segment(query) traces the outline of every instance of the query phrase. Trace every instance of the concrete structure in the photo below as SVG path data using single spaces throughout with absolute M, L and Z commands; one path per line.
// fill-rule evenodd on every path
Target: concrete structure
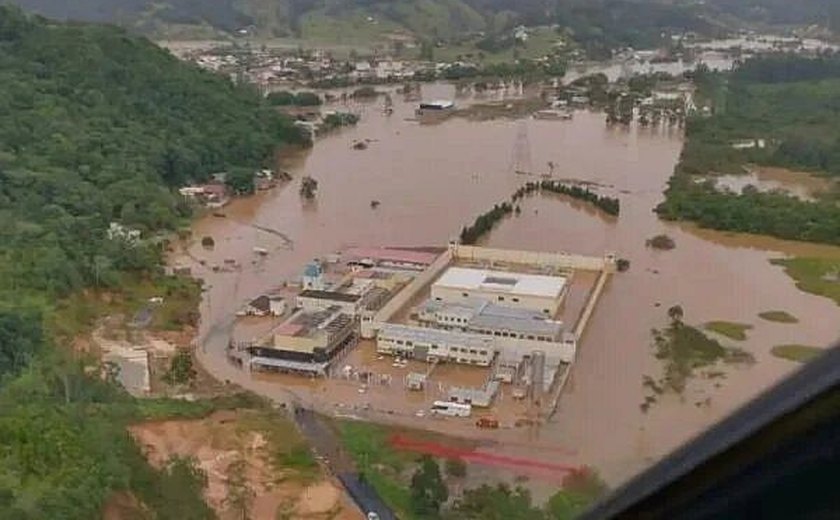
M 344 312 L 341 307 L 335 306 L 324 310 L 314 311 L 300 310 L 279 326 L 273 330 L 269 338 L 260 344 L 247 348 L 250 355 L 249 364 L 252 369 L 262 369 L 318 375 L 325 375 L 330 362 L 340 351 L 351 343 L 355 337 L 355 321 L 351 315 Z
M 319 262 L 315 261 L 305 266 L 301 284 L 304 290 L 313 290 L 320 291 L 325 289 L 325 285 L 323 277 L 323 270 Z
M 114 368 L 113 374 L 126 391 L 136 397 L 147 396 L 151 390 L 149 366 L 149 356 L 148 351 L 128 346 L 109 345 L 107 349 L 103 354 L 102 359 L 105 363 L 108 371 Z
M 602 257 L 595 257 L 563 253 L 541 252 L 490 248 L 457 244 L 453 242 L 448 246 L 453 259 L 475 262 L 500 263 L 541 266 L 547 268 L 598 271 L 606 271 L 611 273 L 616 271 L 616 258 L 614 254 L 607 254 Z
M 533 352 L 531 358 L 531 389 L 532 401 L 535 403 L 540 403 L 543 393 L 545 385 L 545 373 L 546 359 L 545 352 L 537 350 Z
M 431 296 L 436 301 L 453 303 L 470 299 L 478 299 L 497 303 L 506 307 L 535 310 L 549 316 L 555 316 L 566 294 L 567 284 L 567 277 L 526 274 L 521 273 L 457 267 L 451 267 L 432 285 Z
M 270 297 L 266 295 L 261 295 L 250 302 L 237 312 L 237 316 L 254 316 L 263 317 L 272 314 L 272 302 Z
M 433 263 L 439 255 L 439 252 L 430 252 L 425 250 L 392 248 L 372 248 L 352 247 L 344 251 L 344 257 L 348 265 L 365 268 L 378 267 L 386 269 L 390 268 L 402 270 L 423 270 Z
M 406 386 L 409 390 L 416 391 L 420 391 L 424 390 L 427 382 L 427 375 L 423 373 L 412 372 L 407 375 L 406 380 Z
M 497 337 L 547 342 L 560 342 L 563 330 L 563 322 L 547 319 L 541 312 L 504 306 L 478 299 L 467 299 L 449 304 L 431 299 L 418 308 L 417 319 L 425 325 L 450 330 L 458 330 Z
M 485 387 L 481 388 L 451 387 L 448 393 L 448 400 L 451 402 L 470 405 L 474 407 L 482 407 L 486 408 L 490 406 L 498 392 L 501 384 L 497 381 L 489 381 Z
M 377 352 L 384 354 L 416 359 L 429 362 L 446 361 L 483 366 L 490 366 L 495 356 L 495 347 L 492 338 L 472 334 L 392 324 L 387 324 L 379 330 L 377 340 Z
M 345 312 L 351 315 L 355 315 L 358 310 L 358 305 L 362 297 L 361 295 L 334 291 L 320 290 L 305 290 L 297 295 L 297 307 L 309 312 L 321 311 L 333 307 L 339 307 Z
M 361 327 L 361 337 L 368 339 L 376 337 L 378 330 L 390 320 L 437 277 L 444 270 L 450 265 L 453 255 L 452 250 L 446 250 L 441 254 L 423 271 L 415 277 L 397 294 L 392 298 L 372 316 L 362 316 Z
M 271 315 L 276 316 L 282 316 L 288 310 L 288 306 L 285 297 L 277 295 L 270 295 L 269 298 L 269 303 L 270 311 Z

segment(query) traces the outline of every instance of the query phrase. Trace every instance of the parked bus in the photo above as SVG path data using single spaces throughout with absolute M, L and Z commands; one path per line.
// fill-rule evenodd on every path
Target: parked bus
M 459 417 L 469 417 L 471 413 L 471 405 L 442 401 L 435 401 L 431 408 L 431 412 L 434 414 Z

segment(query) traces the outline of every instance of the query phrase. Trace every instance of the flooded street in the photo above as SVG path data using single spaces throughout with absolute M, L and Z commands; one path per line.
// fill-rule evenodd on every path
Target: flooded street
M 840 256 L 840 249 L 738 237 L 660 222 L 653 213 L 683 145 L 681 130 L 674 128 L 607 128 L 603 114 L 577 111 L 572 121 L 500 120 L 478 123 L 455 118 L 433 126 L 413 122 L 415 105 L 394 94 L 394 115 L 383 116 L 380 102 L 349 106 L 363 117 L 358 126 L 318 139 L 313 150 L 288 160 L 284 167 L 295 177 L 292 182 L 250 199 L 236 201 L 224 210 L 228 218 L 208 216 L 196 222 L 190 256 L 215 266 L 234 258 L 243 266 L 242 271 L 216 273 L 196 265 L 192 270 L 209 284 L 203 304 L 201 362 L 216 376 L 271 395 L 280 395 L 284 386 L 268 377 L 253 381 L 226 362 L 223 351 L 233 313 L 244 302 L 299 276 L 305 262 L 350 245 L 443 246 L 470 222 L 533 177 L 513 174 L 515 157 L 529 156 L 533 172 L 544 173 L 550 160 L 555 164 L 555 177 L 580 179 L 605 185 L 598 192 L 621 198 L 621 218 L 606 218 L 556 195 L 532 195 L 521 202 L 522 214 L 505 219 L 484 242 L 487 246 L 600 255 L 610 250 L 631 261 L 630 271 L 613 276 L 582 340 L 571 377 L 552 422 L 540 430 L 538 442 L 571 448 L 570 452 L 556 455 L 561 462 L 596 466 L 611 484 L 629 477 L 798 367 L 770 356 L 771 346 L 788 343 L 824 346 L 840 337 L 840 308 L 830 300 L 800 292 L 780 268 L 770 264 L 768 259 L 801 252 Z M 724 319 L 754 325 L 742 347 L 755 354 L 756 365 L 729 370 L 719 389 L 702 383 L 690 386 L 684 397 L 665 396 L 645 414 L 638 408 L 644 398 L 642 376 L 659 374 L 659 363 L 652 357 L 651 328 L 665 326 L 668 306 L 682 304 L 688 324 Z M 306 174 L 319 182 L 316 201 L 304 204 L 298 193 L 298 179 Z M 788 311 L 801 321 L 794 325 L 761 321 L 756 314 L 775 309 Z M 645 247 L 645 239 L 665 232 L 677 242 L 673 251 L 656 251 Z M 423 99 L 454 98 L 454 89 L 446 85 L 426 85 Z M 526 441 L 525 431 L 498 431 L 497 440 Z M 509 453 L 539 456 L 540 450 L 511 442 Z M 213 236 L 215 249 L 204 250 L 199 243 L 202 236 Z M 353 141 L 370 139 L 368 150 L 353 150 Z M 256 259 L 254 246 L 270 251 L 266 259 Z M 312 386 L 303 380 L 294 390 L 303 393 Z M 695 401 L 711 398 L 708 406 L 696 406 Z M 373 210 L 371 200 L 382 203 Z

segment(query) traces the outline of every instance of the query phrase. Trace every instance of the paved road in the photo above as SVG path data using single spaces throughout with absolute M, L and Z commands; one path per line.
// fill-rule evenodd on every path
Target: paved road
M 381 499 L 373 488 L 367 483 L 356 469 L 355 463 L 349 453 L 344 449 L 336 431 L 318 415 L 311 410 L 296 407 L 294 413 L 296 423 L 312 445 L 313 449 L 327 467 L 341 481 L 348 493 L 359 507 L 365 514 L 375 513 L 380 520 L 397 520 L 396 516 L 392 511 Z

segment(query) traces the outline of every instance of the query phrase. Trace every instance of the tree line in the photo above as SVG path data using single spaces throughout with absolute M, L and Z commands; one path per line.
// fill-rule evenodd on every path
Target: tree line
M 505 484 L 487 485 L 464 490 L 462 494 L 451 501 L 448 487 L 438 461 L 425 454 L 419 459 L 410 483 L 410 518 L 434 520 L 572 520 L 607 491 L 607 486 L 593 469 L 583 467 L 569 473 L 562 480 L 562 489 L 554 493 L 544 507 L 535 506 L 528 491 L 520 487 L 511 487 Z M 463 479 L 467 473 L 467 467 L 462 461 L 449 459 L 443 464 L 450 479 Z
M 269 103 L 274 106 L 294 106 L 303 107 L 320 106 L 323 102 L 318 94 L 306 91 L 295 93 L 288 91 L 276 91 L 268 94 L 266 98 Z
M 840 176 L 840 128 L 836 123 L 840 114 L 840 54 L 828 53 L 811 58 L 787 54 L 772 55 L 748 60 L 732 73 L 700 72 L 695 79 L 702 91 L 702 98 L 714 105 L 710 113 L 694 114 L 686 124 L 686 142 L 678 164 L 665 192 L 666 198 L 655 210 L 666 220 L 692 220 L 708 228 L 772 235 L 778 238 L 840 244 L 840 199 L 836 193 L 822 193 L 814 200 L 803 200 L 783 192 L 762 192 L 751 186 L 739 193 L 723 192 L 716 187 L 713 179 L 705 181 L 696 177 L 725 173 L 743 173 L 745 164 L 751 163 L 809 171 L 828 176 Z M 752 144 L 745 148 L 733 146 L 740 141 Z
M 496 205 L 490 210 L 476 218 L 472 225 L 464 227 L 460 234 L 460 244 L 471 245 L 477 243 L 479 239 L 491 230 L 495 224 L 499 222 L 504 217 L 513 213 L 514 209 L 513 205 L 507 202 Z
M 620 212 L 620 202 L 618 198 L 599 195 L 589 189 L 574 185 L 568 185 L 560 181 L 544 180 L 539 182 L 528 182 L 513 195 L 513 201 L 515 202 L 526 195 L 539 191 L 544 191 L 563 195 L 586 202 L 606 213 L 612 216 L 618 216 Z
M 560 181 L 544 180 L 539 182 L 528 182 L 513 193 L 510 200 L 494 206 L 488 211 L 476 218 L 472 224 L 462 228 L 459 238 L 461 244 L 472 245 L 476 243 L 500 221 L 505 217 L 515 213 L 517 215 L 522 211 L 517 203 L 525 196 L 540 191 L 544 191 L 567 196 L 587 203 L 612 216 L 618 216 L 620 212 L 620 199 L 606 196 L 601 196 L 591 190 L 574 185 L 567 185 Z

